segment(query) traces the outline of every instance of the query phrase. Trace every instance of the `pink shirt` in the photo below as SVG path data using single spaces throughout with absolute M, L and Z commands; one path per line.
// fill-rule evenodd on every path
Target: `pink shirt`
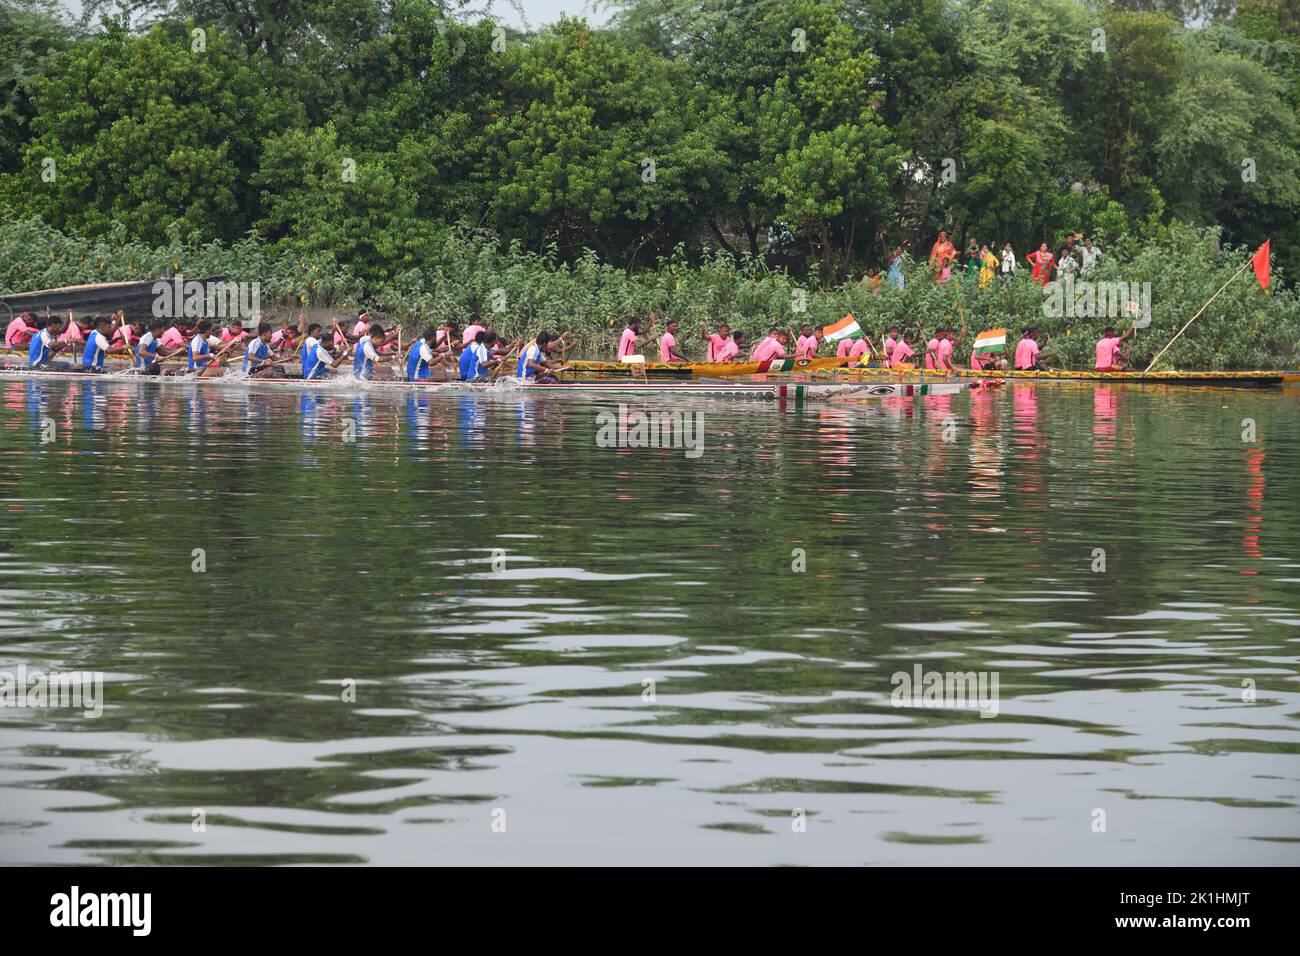
M 715 333 L 709 335 L 709 343 L 706 355 L 707 362 L 715 362 L 726 361 L 721 357 L 722 351 L 726 345 L 730 344 L 734 345 L 730 339 L 725 339 L 721 336 Z M 730 354 L 734 355 L 738 348 L 733 348 Z
M 675 336 L 665 330 L 660 340 L 660 362 L 669 362 L 674 361 L 670 351 L 675 347 L 676 343 Z
M 892 336 L 887 336 L 884 341 L 883 345 L 884 353 L 887 360 L 892 355 L 897 344 L 897 340 Z
M 936 369 L 935 359 L 939 349 L 939 339 L 933 338 L 927 342 L 927 351 L 925 357 L 925 369 Z
M 333 334 L 333 340 L 336 350 L 346 347 L 348 343 L 340 331 L 335 331 Z
M 840 358 L 845 358 L 849 357 L 850 351 L 853 345 L 853 343 L 851 339 L 846 338 L 839 341 L 837 349 L 836 356 Z
M 231 327 L 223 327 L 220 336 L 222 342 L 225 343 L 232 341 L 243 340 L 248 334 L 247 330 L 240 328 L 238 332 L 231 331 Z M 276 341 L 273 336 L 272 342 Z
M 462 345 L 468 345 L 473 342 L 478 332 L 481 331 L 487 332 L 485 326 L 475 323 L 467 327 L 462 337 Z
M 905 341 L 898 340 L 890 356 L 889 364 L 892 366 L 904 363 L 915 354 L 914 351 Z
M 358 320 L 354 326 L 353 335 L 355 337 L 360 337 L 365 335 L 368 331 L 370 323 L 364 320 Z
M 635 354 L 636 339 L 638 335 L 630 328 L 625 328 L 622 333 L 618 348 L 617 356 L 620 360 L 626 355 L 630 355 Z
M 282 328 L 273 332 L 270 339 L 269 344 L 271 348 L 275 349 L 284 338 L 284 332 Z
M 179 347 L 184 344 L 185 340 L 182 334 L 176 326 L 172 326 L 165 331 L 159 340 L 160 347 L 171 349 Z
M 739 347 L 734 340 L 728 339 L 715 351 L 713 361 L 718 362 L 727 362 L 732 360 L 739 352 Z
M 980 354 L 973 349 L 971 355 L 970 368 L 976 370 L 982 370 L 985 366 Z M 983 353 L 987 355 L 991 353 Z
M 796 341 L 796 347 L 795 358 L 807 358 L 815 356 L 819 342 L 815 336 L 799 336 Z
M 1019 343 L 1016 349 L 1014 363 L 1015 369 L 1028 369 L 1036 364 L 1040 346 L 1033 340 L 1028 338 L 1023 338 Z
M 949 370 L 953 369 L 952 355 L 953 349 L 952 342 L 946 338 L 939 340 L 937 364 L 939 368 Z
M 5 337 L 5 347 L 13 347 L 23 344 L 31 330 L 22 317 L 20 316 L 13 319 L 7 326 Z
M 869 354 L 869 346 L 865 338 L 855 339 L 849 354 L 849 358 L 857 358 L 861 356 Z
M 1096 356 L 1095 369 L 1101 370 L 1113 367 L 1118 361 L 1118 353 L 1121 343 L 1121 339 L 1115 336 L 1101 338 L 1096 345 Z
M 81 342 L 84 337 L 80 327 L 77 322 L 73 321 L 69 325 L 68 329 L 63 332 L 57 339 L 62 342 L 72 341 Z
M 758 344 L 751 355 L 751 361 L 767 361 L 776 358 L 784 357 L 784 350 L 780 342 L 774 336 L 768 336 Z
M 130 325 L 124 325 L 117 328 L 112 335 L 112 341 L 123 340 L 125 344 L 130 345 L 132 340 L 132 331 Z

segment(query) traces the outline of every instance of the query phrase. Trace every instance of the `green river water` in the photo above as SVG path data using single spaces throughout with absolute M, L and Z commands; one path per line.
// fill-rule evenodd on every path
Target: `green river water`
M 103 714 L 21 707 L 0 708 L 0 862 L 11 864 L 939 864 L 1297 864 L 1300 848 L 1300 392 L 1038 385 L 937 397 L 802 406 L 700 401 L 703 450 L 601 447 L 598 430 L 617 406 L 557 397 L 405 395 L 144 384 L 0 381 L 0 670 L 103 672 Z M 996 676 L 995 707 L 895 707 L 895 673 Z

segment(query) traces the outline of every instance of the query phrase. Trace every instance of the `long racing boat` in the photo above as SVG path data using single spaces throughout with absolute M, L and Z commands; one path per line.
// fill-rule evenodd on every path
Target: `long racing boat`
M 1158 385 L 1201 387 L 1252 387 L 1259 388 L 1300 387 L 1300 371 L 1122 371 L 1118 372 L 1049 370 L 1045 371 L 955 369 L 951 370 L 905 369 L 855 366 L 836 370 L 836 378 L 883 381 L 893 378 L 928 381 L 992 381 L 1011 382 Z
M 299 378 L 251 378 L 238 373 L 199 378 L 189 374 L 143 375 L 127 370 L 96 373 L 75 370 L 61 371 L 11 367 L 0 369 L 0 380 L 32 381 L 133 382 L 172 386 L 196 386 L 206 388 L 250 388 L 301 391 L 363 391 L 496 395 L 520 394 L 623 399 L 675 399 L 698 398 L 794 402 L 819 401 L 842 398 L 865 398 L 954 394 L 970 387 L 970 383 L 953 382 L 803 381 L 745 381 L 685 382 L 599 381 L 540 383 L 505 378 L 493 383 L 438 382 L 407 382 L 395 380 L 361 380 L 345 374 L 324 380 L 305 381 Z

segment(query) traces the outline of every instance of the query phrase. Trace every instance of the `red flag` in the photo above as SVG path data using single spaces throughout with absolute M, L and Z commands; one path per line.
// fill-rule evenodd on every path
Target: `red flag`
M 1254 255 L 1251 262 L 1256 276 L 1262 288 L 1268 289 L 1270 282 L 1270 239 L 1266 241 Z

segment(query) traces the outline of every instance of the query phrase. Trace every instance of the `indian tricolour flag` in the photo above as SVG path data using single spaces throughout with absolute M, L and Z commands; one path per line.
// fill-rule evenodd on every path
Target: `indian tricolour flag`
M 846 338 L 855 338 L 863 336 L 862 330 L 853 315 L 849 313 L 836 323 L 823 328 L 823 335 L 827 342 L 837 342 Z
M 759 362 L 758 373 L 790 371 L 795 368 L 795 360 L 791 358 L 784 358 L 780 359 L 775 359 Z
M 1006 347 L 1006 328 L 996 328 L 980 332 L 977 336 L 974 343 L 974 353 L 1003 352 Z

